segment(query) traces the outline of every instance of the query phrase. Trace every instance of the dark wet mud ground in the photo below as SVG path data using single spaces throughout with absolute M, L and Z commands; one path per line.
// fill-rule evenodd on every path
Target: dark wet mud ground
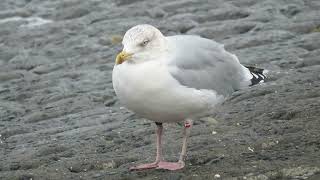
M 320 0 L 225 0 L 201 1 L 179 0 L 172 1 L 106 0 L 92 0 L 88 1 L 72 0 L 1 0 L 0 6 L 0 179 L 173 179 L 233 179 L 270 180 L 277 179 L 305 179 L 316 180 L 320 178 Z M 179 34 L 197 34 L 225 44 L 227 49 L 237 55 L 243 64 L 252 65 L 270 70 L 268 82 L 235 93 L 210 117 L 196 121 L 191 134 L 186 169 L 174 172 L 155 170 L 129 173 L 128 168 L 134 164 L 153 160 L 155 152 L 155 126 L 152 122 L 142 119 L 128 111 L 119 104 L 112 88 L 111 76 L 115 55 L 121 48 L 121 36 L 131 26 L 142 23 L 150 23 L 161 29 L 166 35 Z M 166 159 L 174 161 L 178 159 L 181 144 L 182 126 L 168 123 L 165 127 L 165 148 L 164 152 Z

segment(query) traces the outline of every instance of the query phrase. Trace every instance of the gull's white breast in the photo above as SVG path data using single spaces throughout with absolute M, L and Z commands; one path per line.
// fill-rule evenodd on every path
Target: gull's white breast
M 146 61 L 148 62 L 138 63 L 137 64 L 126 62 L 120 65 L 116 65 L 113 70 L 113 85 L 116 93 L 121 103 L 129 109 L 143 117 L 158 122 L 175 122 L 184 120 L 186 118 L 191 118 L 205 113 L 209 110 L 213 108 L 214 105 L 222 101 L 223 97 L 217 95 L 213 90 L 199 90 L 182 86 L 172 77 L 168 71 L 168 66 L 159 61 Z

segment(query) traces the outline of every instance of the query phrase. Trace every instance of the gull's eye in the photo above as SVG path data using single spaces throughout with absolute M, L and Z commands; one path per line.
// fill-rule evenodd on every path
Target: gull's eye
M 149 40 L 147 39 L 143 41 L 140 45 L 141 46 L 146 46 L 149 42 Z

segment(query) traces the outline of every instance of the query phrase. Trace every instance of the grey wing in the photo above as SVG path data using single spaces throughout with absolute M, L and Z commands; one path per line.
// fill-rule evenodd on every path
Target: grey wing
M 250 78 L 247 73 L 249 73 L 245 67 L 240 64 L 236 56 L 226 51 L 222 45 L 210 40 L 195 36 L 170 36 L 172 37 L 167 37 L 170 43 L 174 45 L 175 48 L 173 57 L 168 61 L 170 74 L 181 84 L 190 88 L 216 90 L 217 94 L 228 95 L 239 89 L 245 84 L 249 84 L 249 80 Z

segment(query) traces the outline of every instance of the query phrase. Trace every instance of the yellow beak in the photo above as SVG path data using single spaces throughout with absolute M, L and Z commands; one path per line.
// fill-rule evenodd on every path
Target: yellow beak
M 121 64 L 125 61 L 131 58 L 132 56 L 132 54 L 130 53 L 128 53 L 124 51 L 121 52 L 117 55 L 115 63 L 116 65 Z

